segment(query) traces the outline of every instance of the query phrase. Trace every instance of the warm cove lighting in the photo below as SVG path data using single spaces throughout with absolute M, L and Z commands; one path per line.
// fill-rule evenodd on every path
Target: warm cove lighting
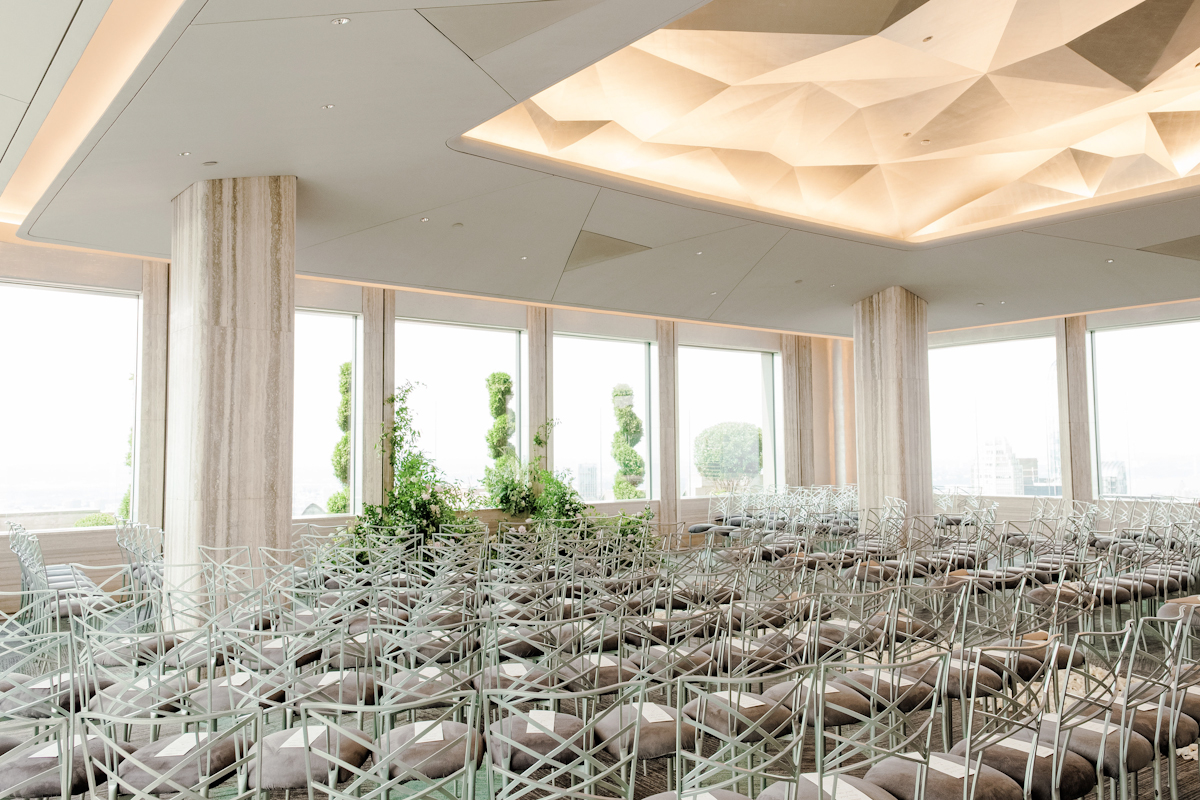
M 1200 3 L 1153 0 L 1094 0 L 1066 3 L 1049 0 L 864 0 L 851 15 L 842 0 L 775 3 L 762 0 L 716 0 L 471 130 L 466 137 L 679 192 L 831 226 L 917 242 L 1200 184 Z
M 20 225 L 100 118 L 181 5 L 184 0 L 113 0 L 47 116 L 0 197 L 0 221 Z

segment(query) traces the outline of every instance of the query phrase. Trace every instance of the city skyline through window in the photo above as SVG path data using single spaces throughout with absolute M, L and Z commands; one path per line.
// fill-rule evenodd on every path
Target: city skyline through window
M 929 350 L 929 372 L 933 481 L 935 486 L 970 488 L 992 496 L 1061 495 L 1061 460 L 1059 444 L 1056 345 L 1053 336 L 936 348 Z

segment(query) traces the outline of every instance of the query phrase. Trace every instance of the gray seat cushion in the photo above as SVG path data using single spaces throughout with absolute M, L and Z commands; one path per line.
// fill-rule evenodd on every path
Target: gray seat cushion
M 188 696 L 188 703 L 202 713 L 214 713 L 257 705 L 266 707 L 283 701 L 285 694 L 285 681 L 280 677 L 247 672 L 232 672 L 220 677 L 214 677 L 211 683 L 202 684 Z
M 0 796 L 8 797 L 10 792 L 17 797 L 62 797 L 62 776 L 60 766 L 60 745 L 55 741 L 33 747 L 12 758 L 0 759 Z M 86 741 L 86 755 L 84 745 L 77 736 L 76 743 L 72 753 L 71 770 L 68 782 L 70 794 L 83 794 L 88 788 L 88 777 L 89 759 L 103 759 L 105 750 L 102 742 L 96 737 Z M 103 782 L 103 773 L 99 770 L 94 771 L 96 782 Z M 113 749 L 113 758 L 120 759 L 123 754 L 119 749 Z
M 268 735 L 261 740 L 261 757 L 250 762 L 247 771 L 249 786 L 264 789 L 302 788 L 309 785 L 305 759 L 305 731 L 301 728 L 291 728 Z M 336 759 L 356 767 L 360 767 L 369 752 L 367 742 L 359 735 L 351 735 L 336 729 L 331 730 L 322 726 L 309 726 L 307 750 L 311 752 L 312 783 L 326 785 L 334 765 L 326 755 L 332 753 Z M 338 782 L 348 780 L 351 774 L 347 768 L 339 765 L 337 777 Z
M 763 691 L 763 697 L 782 703 L 798 715 L 802 709 L 806 711 L 806 724 L 813 727 L 817 724 L 819 708 L 823 727 L 830 727 L 860 723 L 872 715 L 871 702 L 863 694 L 841 681 L 827 679 L 823 692 L 816 692 L 807 684 L 797 692 L 797 681 L 780 682 Z
M 172 783 L 188 787 L 197 787 L 203 784 L 214 785 L 231 776 L 221 774 L 237 760 L 237 745 L 233 736 L 223 738 L 206 750 L 209 745 L 206 741 L 197 742 L 197 734 L 193 732 L 169 736 L 149 744 L 133 752 L 119 767 L 119 778 L 123 784 L 154 794 L 176 793 Z M 151 789 L 160 776 L 178 768 L 169 781 L 160 781 Z
M 758 741 L 767 736 L 777 737 L 788 733 L 792 727 L 792 712 L 784 704 L 757 694 L 745 692 L 709 694 L 695 698 L 683 707 L 683 713 L 721 735 L 743 737 L 747 741 Z M 748 730 L 757 723 L 759 723 L 753 731 Z
M 1022 800 L 1023 791 L 1020 785 L 1003 773 L 985 764 L 979 765 L 977 776 L 973 765 L 966 777 L 962 776 L 966 765 L 963 756 L 934 752 L 930 757 L 930 767 L 926 769 L 922 796 L 918 782 L 923 766 L 917 761 L 901 757 L 889 757 L 871 767 L 864 779 L 882 788 L 899 800 L 915 800 L 919 795 L 929 800 L 951 800 L 964 798 L 964 785 L 971 786 L 966 781 L 974 781 L 974 792 L 965 793 L 974 800 Z
M 345 704 L 374 704 L 380 692 L 375 676 L 367 672 L 354 670 L 335 670 L 310 676 L 297 682 L 291 691 L 293 702 L 319 702 Z
M 1106 777 L 1116 778 L 1120 775 L 1122 730 L 1118 726 L 1110 724 L 1103 738 L 1103 751 L 1101 747 L 1102 736 L 1100 729 L 1103 725 L 1102 719 L 1084 722 L 1069 717 L 1059 733 L 1059 722 L 1052 716 L 1045 714 L 1039 736 L 1040 742 L 1053 744 L 1057 740 L 1069 750 L 1082 756 L 1090 762 L 1099 766 Z M 1138 733 L 1130 731 L 1128 749 L 1125 762 L 1127 772 L 1134 773 L 1148 766 L 1154 759 L 1154 749 L 1150 742 Z
M 893 796 L 881 787 L 861 779 L 846 775 L 832 776 L 825 776 L 823 792 L 818 789 L 816 774 L 798 776 L 797 782 L 780 781 L 773 783 L 757 796 L 757 800 L 831 800 L 835 797 L 846 796 L 841 787 L 849 787 L 866 796 L 870 800 L 896 800 Z
M 999 743 L 990 745 L 982 749 L 976 748 L 971 754 L 972 762 L 981 751 L 984 764 L 1002 772 L 1020 784 L 1025 784 L 1030 745 L 1034 738 L 1033 731 L 1017 731 Z M 1066 750 L 1061 754 L 1062 768 L 1059 784 L 1059 799 L 1064 800 L 1075 800 L 1088 794 L 1097 784 L 1094 765 L 1079 754 Z M 1040 743 L 1034 753 L 1031 789 L 1033 800 L 1055 800 L 1053 791 L 1054 773 L 1054 748 Z M 964 740 L 955 745 L 950 752 L 956 755 L 966 755 L 968 743 Z
M 554 713 L 553 719 L 544 725 L 554 731 L 554 735 L 529 724 L 524 718 L 509 716 L 492 724 L 487 737 L 487 748 L 494 763 L 502 766 L 509 760 L 509 769 L 516 771 L 527 770 L 548 759 L 569 763 L 578 758 L 578 751 L 585 746 L 583 731 L 585 723 L 580 719 L 569 714 Z
M 132 681 L 115 684 L 94 695 L 88 702 L 88 710 L 115 716 L 138 718 L 148 717 L 153 713 L 172 712 L 178 710 L 183 696 L 196 690 L 200 685 L 181 674 L 162 678 L 148 676 Z
M 392 730 L 381 744 L 384 750 L 392 754 L 388 773 L 393 779 L 404 775 L 408 769 L 432 780 L 445 778 L 463 769 L 469 764 L 476 769 L 482 762 L 484 749 L 482 736 L 466 724 L 450 721 L 443 721 L 438 723 L 416 723 L 404 725 Z
M 706 794 L 711 796 L 713 800 L 750 800 L 750 798 L 739 793 L 731 791 L 718 789 L 703 790 L 698 794 L 685 794 L 685 800 L 709 800 L 703 796 Z M 649 796 L 644 800 L 679 800 L 678 794 L 674 791 L 668 791 Z
M 676 677 L 692 675 L 707 676 L 716 674 L 716 662 L 706 654 L 688 647 L 672 649 L 659 645 L 652 645 L 644 650 L 631 653 L 629 658 L 642 672 L 659 680 L 668 680 Z
M 636 757 L 643 759 L 651 759 L 677 754 L 681 748 L 694 749 L 696 731 L 691 719 L 685 716 L 681 724 L 677 725 L 678 715 L 676 709 L 663 705 L 646 703 L 639 714 L 637 706 L 624 706 L 618 711 L 611 711 L 595 723 L 595 731 L 609 753 L 618 758 L 633 747 L 634 729 L 622 730 L 637 718 L 638 743 Z
M 385 702 L 398 704 L 415 702 L 439 695 L 471 689 L 473 685 L 470 678 L 455 670 L 429 665 L 412 672 L 400 672 L 383 682 L 381 689 Z
M 934 687 L 923 681 L 929 669 L 919 667 L 906 667 L 897 672 L 893 670 L 875 670 L 847 673 L 844 682 L 849 686 L 859 691 L 878 705 L 896 704 L 902 712 L 907 713 L 928 707 L 932 703 L 934 695 Z
M 633 661 L 606 654 L 586 654 L 570 661 L 567 668 L 576 675 L 569 681 L 568 686 L 572 691 L 582 691 L 609 687 L 632 680 L 639 674 L 639 667 Z

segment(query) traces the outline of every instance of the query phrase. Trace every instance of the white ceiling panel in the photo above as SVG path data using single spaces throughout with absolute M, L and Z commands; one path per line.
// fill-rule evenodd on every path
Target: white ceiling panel
M 540 177 L 537 173 L 456 153 L 443 146 L 448 135 L 469 125 L 478 108 L 502 109 L 511 100 L 415 10 L 374 14 L 370 25 L 332 26 L 318 17 L 190 27 L 167 58 L 55 197 L 54 205 L 31 226 L 33 234 L 60 241 L 79 237 L 105 249 L 166 256 L 170 246 L 170 200 L 190 183 L 203 178 L 289 173 L 299 176 L 298 244 L 301 248 L 435 207 Z
M 618 49 L 614 42 L 631 42 L 701 5 L 708 0 L 608 0 L 480 58 L 478 64 L 515 98 L 522 100 Z
M 1116 247 L 1135 249 L 1176 240 L 1200 234 L 1200 197 L 1191 197 L 1114 212 L 1099 214 L 1085 218 L 1029 229 L 1036 233 L 1112 245 Z
M 26 104 L 5 96 L 0 96 L 0 157 L 11 141 L 18 127 L 27 108 Z
M 27 104 L 31 101 L 79 5 L 81 0 L 0 0 L 0 94 Z
M 197 16 L 193 24 L 214 24 L 305 17 L 328 17 L 351 16 L 352 23 L 357 22 L 352 15 L 357 14 L 431 7 L 469 5 L 501 2 L 505 0 L 390 0 L 209 0 Z
M 327 265 L 353 263 L 360 278 L 409 286 L 430 287 L 549 302 L 577 236 L 598 189 L 560 178 L 547 178 L 443 207 L 427 214 L 418 214 L 310 248 L 298 254 L 297 270 L 311 274 L 322 272 Z
M 782 239 L 787 229 L 758 223 L 747 225 L 611 260 L 565 273 L 554 296 L 556 302 L 598 308 L 623 307 L 627 310 L 706 320 L 747 272 Z
M 790 230 L 785 238 L 769 251 L 738 284 L 712 316 L 712 320 L 810 332 L 844 335 L 850 308 L 854 302 L 894 283 L 904 283 L 908 276 L 906 265 L 911 254 L 885 247 L 849 242 L 833 237 Z
M 748 220 L 713 213 L 608 189 L 602 189 L 584 226 L 585 230 L 648 247 L 655 247 L 749 224 Z
M 427 0 L 211 0 L 178 39 L 164 37 L 154 58 L 115 104 L 21 229 L 21 235 L 125 253 L 169 256 L 171 199 L 193 181 L 208 178 L 276 174 L 298 175 L 298 269 L 305 273 L 510 298 L 812 332 L 850 334 L 852 303 L 891 284 L 904 285 L 928 300 L 931 327 L 941 329 L 1200 296 L 1200 263 L 1131 249 L 1200 234 L 1200 199 L 1176 200 L 1037 228 L 920 248 L 886 247 L 753 219 L 734 209 L 637 189 L 589 175 L 556 176 L 549 166 L 507 163 L 502 152 L 469 156 L 446 143 L 539 90 L 684 13 L 700 0 L 603 0 L 484 56 L 476 64 L 415 9 L 432 7 Z M 581 230 L 651 248 L 563 273 Z M 0 137 L 11 123 L 0 100 Z M 350 16 L 350 25 L 330 26 L 331 16 Z M 438 0 L 433 7 L 471 5 L 459 0 Z

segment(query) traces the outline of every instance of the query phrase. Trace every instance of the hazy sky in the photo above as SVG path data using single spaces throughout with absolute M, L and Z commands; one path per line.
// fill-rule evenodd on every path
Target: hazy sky
M 1197 416 L 1197 398 L 1200 393 L 1200 376 L 1192 361 L 1200 350 L 1200 322 L 1182 323 L 1098 331 L 1094 337 L 1095 379 L 1097 383 L 1097 438 L 1100 459 L 1105 462 L 1120 461 L 1126 462 L 1129 493 L 1138 495 L 1161 494 L 1200 497 L 1200 420 Z
M 354 361 L 356 345 L 356 319 L 353 315 L 318 313 L 297 311 L 295 322 L 295 372 L 293 459 L 293 513 L 299 515 L 312 503 L 325 509 L 329 497 L 342 488 L 333 471 L 332 452 L 343 434 L 337 423 L 337 409 L 340 402 L 339 375 L 341 364 Z
M 1038 458 L 1039 478 L 1046 478 L 1058 423 L 1055 339 L 1048 337 L 930 349 L 929 364 L 933 477 L 935 485 L 973 486 L 972 468 L 984 444 L 993 439 L 1007 438 L 1017 458 Z
M 769 373 L 774 384 L 775 358 L 769 354 L 764 367 L 764 353 L 692 347 L 679 347 L 677 360 L 678 374 L 680 471 L 681 495 L 691 497 L 707 493 L 701 486 L 703 478 L 695 468 L 693 454 L 695 437 L 706 428 L 721 422 L 747 422 L 764 429 L 764 376 Z M 767 483 L 771 482 L 775 470 L 768 468 Z M 782 422 L 781 415 L 777 414 L 775 418 Z M 777 429 L 776 440 L 781 440 Z
M 487 376 L 500 370 L 512 376 L 516 385 L 520 337 L 517 331 L 398 321 L 396 325 L 396 383 L 401 385 L 408 381 L 418 384 L 410 399 L 416 425 L 421 434 L 420 444 L 449 478 L 471 485 L 482 480 L 485 467 L 492 464 L 484 436 L 494 422 L 488 410 Z M 511 408 L 519 407 L 514 396 Z
M 33 511 L 86 507 L 114 512 L 131 482 L 132 471 L 124 464 L 134 423 L 139 304 L 137 296 L 100 294 L 0 283 L 0 372 L 6 383 L 0 394 L 0 511 Z
M 612 439 L 617 427 L 611 391 L 618 384 L 628 384 L 633 390 L 634 410 L 643 424 L 643 438 L 635 449 L 647 463 L 646 481 L 639 488 L 646 492 L 650 484 L 648 451 L 651 429 L 647 425 L 649 414 L 646 375 L 648 347 L 646 343 L 607 340 L 558 335 L 554 341 L 554 417 L 560 421 L 553 431 L 555 469 L 571 469 L 577 487 L 581 487 L 580 465 L 597 465 L 600 495 L 586 499 L 613 500 L 613 480 L 618 468 L 611 454 Z

